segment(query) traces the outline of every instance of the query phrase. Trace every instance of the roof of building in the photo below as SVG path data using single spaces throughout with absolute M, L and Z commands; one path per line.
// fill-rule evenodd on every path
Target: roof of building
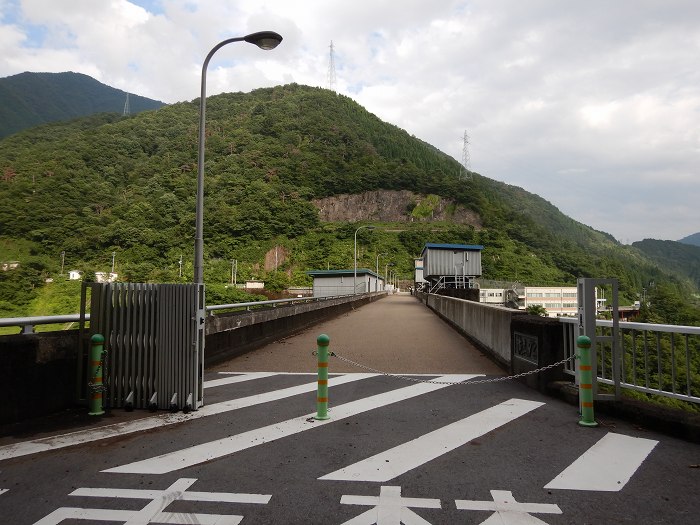
M 333 276 L 344 276 L 348 275 L 353 276 L 355 275 L 355 269 L 345 269 L 341 270 L 313 270 L 305 272 L 312 277 Z M 371 275 L 378 278 L 382 278 L 373 271 L 365 268 L 357 268 L 357 275 Z
M 427 249 L 440 249 L 455 250 L 476 251 L 480 251 L 484 249 L 484 246 L 480 245 L 451 244 L 431 243 L 426 243 L 423 249 L 423 253 Z

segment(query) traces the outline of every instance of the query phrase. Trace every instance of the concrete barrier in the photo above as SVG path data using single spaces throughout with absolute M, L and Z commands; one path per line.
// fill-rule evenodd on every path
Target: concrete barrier
M 210 315 L 207 320 L 205 347 L 205 367 L 225 361 L 312 326 L 322 321 L 342 314 L 375 300 L 383 298 L 386 294 L 362 294 L 364 295 L 340 297 L 317 302 L 303 303 L 243 312 L 238 312 Z
M 490 354 L 498 362 L 510 370 L 511 364 L 511 322 L 514 317 L 528 315 L 524 312 L 504 307 L 483 304 L 476 302 L 442 295 L 428 294 L 418 294 L 425 304 L 483 350 Z
M 0 336 L 0 425 L 55 413 L 76 406 L 76 393 L 78 389 L 77 367 L 79 335 L 79 330 Z M 323 301 L 264 308 L 248 311 L 210 315 L 207 319 L 205 346 L 205 367 L 224 361 L 311 326 L 321 321 L 340 315 L 374 300 L 382 299 L 385 295 L 364 294 L 356 296 L 340 297 Z

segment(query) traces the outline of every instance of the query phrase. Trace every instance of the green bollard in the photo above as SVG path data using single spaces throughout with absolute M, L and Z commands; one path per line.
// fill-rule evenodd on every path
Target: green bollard
M 594 417 L 594 409 L 592 384 L 591 347 L 591 341 L 589 337 L 585 336 L 579 336 L 577 340 L 577 344 L 579 363 L 579 394 L 581 403 L 581 418 L 579 422 L 580 426 L 596 427 L 598 425 Z
M 317 397 L 317 414 L 314 419 L 321 420 L 329 419 L 328 410 L 328 347 L 330 339 L 327 334 L 320 334 L 317 339 L 317 352 L 318 374 Z
M 105 339 L 101 334 L 96 334 L 91 337 L 90 368 L 90 375 L 93 379 L 88 384 L 88 388 L 90 399 L 90 410 L 89 415 L 102 415 L 105 413 L 103 409 L 103 363 L 102 359 L 103 353 L 103 347 Z

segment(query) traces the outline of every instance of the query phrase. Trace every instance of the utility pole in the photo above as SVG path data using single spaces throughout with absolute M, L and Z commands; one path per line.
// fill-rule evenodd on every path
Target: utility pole
M 182 275 L 183 257 L 183 256 L 181 253 L 179 260 L 179 276 L 181 279 Z
M 237 259 L 235 259 L 231 261 L 232 266 L 231 267 L 231 284 L 235 286 L 236 288 L 237 282 Z
M 62 251 L 61 254 L 61 275 L 63 275 L 64 271 L 65 253 L 65 251 Z
M 112 262 L 111 273 L 114 273 L 115 267 L 115 260 L 116 252 L 112 252 Z

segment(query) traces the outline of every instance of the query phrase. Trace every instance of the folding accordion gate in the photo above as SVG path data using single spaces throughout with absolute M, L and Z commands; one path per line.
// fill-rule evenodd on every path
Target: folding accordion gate
M 88 398 L 91 379 L 88 375 L 87 358 L 90 352 L 90 336 L 100 333 L 105 338 L 103 358 L 103 401 L 105 408 L 140 408 L 180 410 L 190 411 L 203 405 L 203 363 L 205 315 L 204 285 L 188 284 L 84 283 L 82 293 L 80 352 L 78 361 L 79 399 Z M 85 326 L 86 296 L 88 289 L 90 293 L 89 330 Z

